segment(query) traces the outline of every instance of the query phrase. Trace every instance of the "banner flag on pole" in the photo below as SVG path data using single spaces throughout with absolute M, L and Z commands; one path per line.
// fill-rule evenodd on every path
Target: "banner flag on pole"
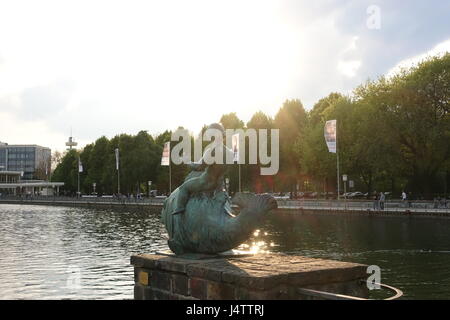
M 82 173 L 83 172 L 83 168 L 82 163 L 80 157 L 79 160 L 79 173 Z
M 238 162 L 239 160 L 239 134 L 234 134 L 232 137 L 232 150 L 234 155 L 233 160 L 234 162 Z
M 119 168 L 119 149 L 117 148 L 115 149 L 116 165 L 116 169 L 118 172 Z
M 337 136 L 336 127 L 336 120 L 331 120 L 326 122 L 324 129 L 324 135 L 325 139 L 329 152 L 334 153 L 336 153 L 336 134 Z
M 164 148 L 163 150 L 161 162 L 161 166 L 170 166 L 170 141 L 164 144 Z

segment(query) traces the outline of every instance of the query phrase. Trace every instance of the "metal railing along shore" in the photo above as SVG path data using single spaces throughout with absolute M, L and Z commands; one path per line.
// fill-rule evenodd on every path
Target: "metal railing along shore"
M 295 207 L 295 208 L 331 210 L 345 210 L 349 211 L 356 210 L 402 212 L 408 211 L 415 212 L 445 212 L 450 213 L 450 200 L 442 201 L 425 201 L 421 200 L 415 201 L 387 200 L 382 205 L 379 201 L 371 200 L 314 200 L 310 199 L 290 200 L 285 200 L 277 199 L 278 205 L 281 208 L 290 208 Z
M 288 209 L 302 209 L 340 211 L 375 211 L 398 212 L 408 212 L 439 213 L 441 212 L 450 213 L 450 201 L 409 201 L 403 202 L 400 200 L 389 200 L 384 202 L 384 209 L 378 201 L 360 200 L 335 200 L 305 199 L 293 200 L 277 199 L 279 208 Z M 1 195 L 0 202 L 23 202 L 72 203 L 88 203 L 121 204 L 136 204 L 162 206 L 164 202 L 164 198 L 152 197 L 128 197 L 124 196 L 120 197 L 99 197 L 87 196 L 78 197 L 56 196 L 17 196 Z
M 133 204 L 137 204 L 162 205 L 164 201 L 164 198 L 148 198 L 144 197 L 140 198 L 134 197 L 84 197 L 86 196 L 79 197 L 57 196 L 31 196 L 0 196 L 0 201 L 34 202 L 57 202 L 61 203 L 65 202 L 69 203 L 73 203 L 77 202 L 82 203 L 114 203 Z

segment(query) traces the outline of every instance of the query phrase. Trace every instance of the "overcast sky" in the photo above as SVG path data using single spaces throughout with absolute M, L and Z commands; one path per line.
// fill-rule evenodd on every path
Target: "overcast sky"
M 136 134 L 141 129 L 153 134 L 183 126 L 197 134 L 202 125 L 217 121 L 223 113 L 236 112 L 241 119 L 248 121 L 253 113 L 260 109 L 273 117 L 285 99 L 299 98 L 308 110 L 316 101 L 332 92 L 348 93 L 362 82 L 390 72 L 400 64 L 406 65 L 428 55 L 450 51 L 450 1 L 428 0 L 364 1 L 360 0 L 268 1 L 258 0 L 190 1 L 93 1 L 10 1 L 0 0 L 0 141 L 16 144 L 38 144 L 63 151 L 72 127 L 74 137 L 82 146 L 104 135 L 111 137 L 120 133 Z

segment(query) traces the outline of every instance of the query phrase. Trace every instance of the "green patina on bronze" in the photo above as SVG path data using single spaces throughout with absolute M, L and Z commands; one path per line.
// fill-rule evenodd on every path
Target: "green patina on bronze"
M 183 184 L 172 193 L 165 201 L 162 211 L 162 220 L 169 234 L 168 246 L 177 255 L 188 253 L 198 253 L 215 254 L 233 249 L 248 239 L 252 234 L 264 221 L 264 216 L 272 209 L 278 207 L 275 199 L 269 195 L 257 195 L 246 193 L 240 193 L 235 196 L 232 201 L 223 187 L 223 176 L 226 165 L 215 164 L 207 166 L 192 166 L 193 170 L 186 178 Z M 233 212 L 231 205 L 233 201 L 239 208 L 239 213 Z
M 184 214 L 172 214 L 176 206 L 176 201 L 178 193 L 178 188 L 166 199 L 162 213 L 162 219 L 169 234 L 169 247 L 175 254 L 194 253 L 206 253 L 213 254 L 233 249 L 248 239 L 261 224 L 265 215 L 272 209 L 276 209 L 276 201 L 270 195 L 237 194 L 232 201 L 240 207 L 240 213 L 236 216 L 232 215 L 231 201 L 225 191 L 207 192 L 193 195 L 189 198 Z

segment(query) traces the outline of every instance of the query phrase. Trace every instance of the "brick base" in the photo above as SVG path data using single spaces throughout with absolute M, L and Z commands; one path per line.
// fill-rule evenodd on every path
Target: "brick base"
M 134 298 L 138 300 L 197 300 L 259 300 L 292 299 L 311 299 L 298 292 L 297 288 L 305 288 L 365 298 L 368 294 L 368 288 L 361 282 L 368 277 L 365 265 L 328 260 L 317 259 L 279 254 L 259 254 L 251 257 L 219 258 L 215 257 L 197 260 L 185 259 L 173 256 L 151 255 L 145 254 L 131 257 L 131 263 L 135 268 L 134 277 L 135 281 Z

